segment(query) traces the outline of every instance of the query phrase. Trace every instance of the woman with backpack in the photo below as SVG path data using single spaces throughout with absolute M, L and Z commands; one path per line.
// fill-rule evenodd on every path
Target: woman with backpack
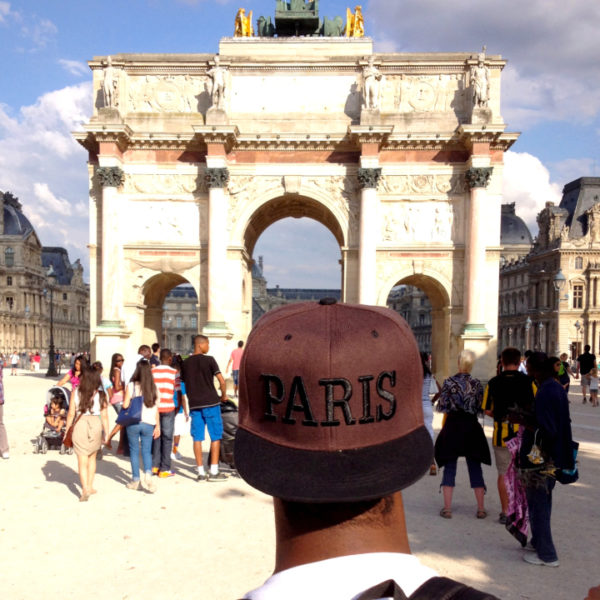
M 141 484 L 144 489 L 152 493 L 157 489 L 152 480 L 152 441 L 160 436 L 160 425 L 158 409 L 158 393 L 152 375 L 150 363 L 145 357 L 139 361 L 129 383 L 126 388 L 123 404 L 123 409 L 127 409 L 133 401 L 141 402 L 141 410 L 140 421 L 126 426 L 132 472 L 132 481 L 127 484 L 128 489 L 137 490 Z M 144 472 L 140 479 L 140 448 Z
M 105 437 L 108 433 L 108 415 L 107 411 L 108 401 L 102 387 L 100 376 L 98 372 L 89 368 L 85 368 L 80 372 L 79 383 L 71 397 L 66 423 L 67 432 L 74 422 L 72 437 L 73 446 L 78 462 L 78 470 L 82 488 L 80 502 L 88 501 L 90 495 L 97 493 L 93 485 L 96 468 L 96 455 L 102 444 L 103 430 Z

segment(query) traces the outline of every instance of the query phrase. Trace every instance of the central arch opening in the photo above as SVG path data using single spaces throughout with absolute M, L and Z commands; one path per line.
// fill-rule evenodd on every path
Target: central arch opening
M 343 232 L 336 218 L 328 208 L 313 199 L 298 196 L 290 198 L 278 198 L 263 205 L 252 217 L 245 232 L 245 240 L 248 253 L 252 258 L 252 323 L 270 309 L 289 303 L 317 300 L 325 296 L 333 296 L 340 300 L 343 296 L 343 282 L 342 249 L 344 242 Z

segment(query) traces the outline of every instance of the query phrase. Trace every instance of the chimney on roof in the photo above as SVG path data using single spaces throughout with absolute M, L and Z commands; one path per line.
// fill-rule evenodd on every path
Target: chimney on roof
M 258 258 L 258 262 L 259 268 L 262 274 L 263 270 L 263 256 L 259 256 Z

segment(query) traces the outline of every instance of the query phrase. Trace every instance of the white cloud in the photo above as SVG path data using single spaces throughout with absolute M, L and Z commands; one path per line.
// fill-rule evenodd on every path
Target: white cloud
M 526 223 L 534 236 L 538 228 L 536 220 L 537 215 L 544 207 L 547 202 L 560 203 L 562 187 L 550 181 L 550 173 L 537 157 L 527 153 L 519 153 L 508 150 L 505 155 L 503 190 L 503 203 L 516 203 L 516 212 Z
M 600 37 L 597 32 L 600 21 L 600 3 L 578 0 L 567 2 L 556 0 L 510 0 L 474 3 L 470 0 L 455 0 L 451 3 L 441 0 L 404 0 L 400 2 L 385 0 L 370 0 L 367 15 L 374 31 L 369 32 L 375 39 L 384 39 L 387 49 L 393 41 L 398 52 L 458 51 L 477 52 L 486 43 L 489 54 L 501 54 L 510 61 L 504 73 L 505 85 L 503 91 L 505 118 L 512 127 L 524 127 L 542 120 L 565 119 L 577 121 L 588 119 L 600 112 L 600 60 Z
M 2 23 L 6 21 L 6 17 L 7 17 L 11 14 L 10 3 L 1 1 L 3 2 L 0 2 L 0 23 Z
M 58 29 L 56 25 L 49 19 L 40 18 L 36 15 L 18 19 L 22 22 L 21 29 L 21 36 L 31 42 L 33 46 L 26 49 L 20 49 L 30 52 L 37 52 L 44 49 L 55 39 Z
M 22 107 L 18 114 L 12 114 L 6 106 L 0 105 L 0 180 L 3 191 L 10 191 L 20 199 L 25 213 L 35 227 L 42 244 L 52 246 L 65 246 L 70 252 L 70 260 L 80 258 L 87 266 L 88 220 L 87 208 L 88 186 L 85 151 L 72 137 L 71 132 L 79 128 L 81 123 L 88 120 L 92 109 L 92 92 L 90 82 L 81 83 L 42 95 L 33 105 Z
M 69 73 L 75 76 L 89 75 L 89 68 L 86 64 L 79 61 L 66 59 L 59 59 L 59 64 Z
M 558 162 L 550 163 L 549 165 L 553 178 L 566 184 L 581 177 L 588 176 L 598 176 L 598 171 L 600 167 L 594 159 L 589 158 L 568 158 Z

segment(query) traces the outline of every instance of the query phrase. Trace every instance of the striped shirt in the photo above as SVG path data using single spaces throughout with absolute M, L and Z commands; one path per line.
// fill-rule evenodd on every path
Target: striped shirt
M 158 409 L 160 413 L 170 412 L 176 407 L 173 399 L 174 394 L 175 380 L 178 372 L 173 368 L 167 365 L 160 365 L 152 368 L 152 375 L 159 394 Z

